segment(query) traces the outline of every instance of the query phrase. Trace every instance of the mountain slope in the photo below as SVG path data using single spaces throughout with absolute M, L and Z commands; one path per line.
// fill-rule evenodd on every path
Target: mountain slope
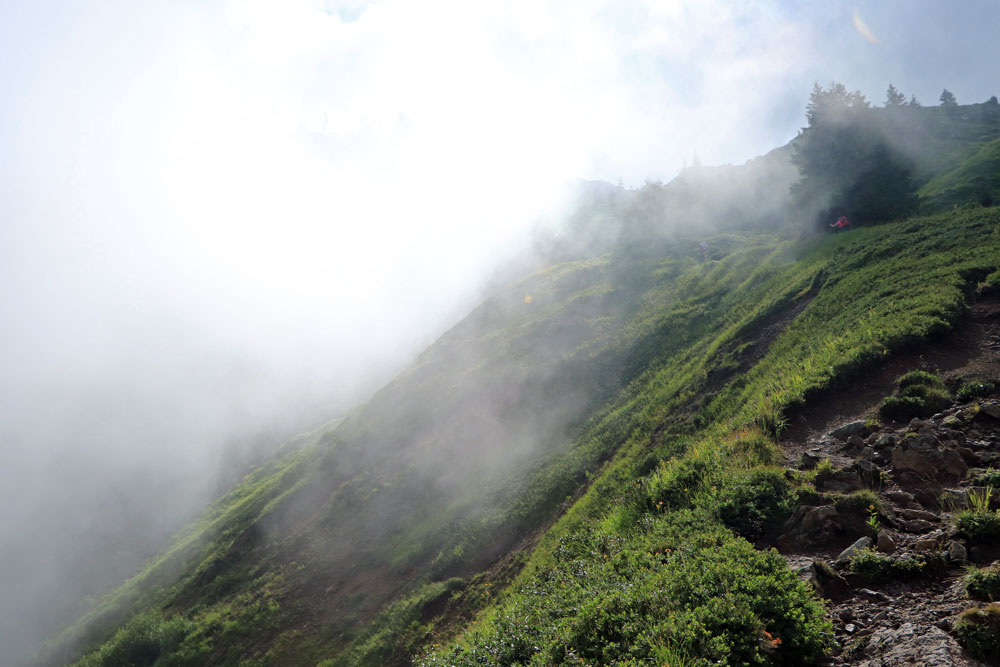
M 783 576 L 784 564 L 744 550 L 732 533 L 767 544 L 787 517 L 813 493 L 808 476 L 789 475 L 772 465 L 782 460 L 769 436 L 787 411 L 806 404 L 810 395 L 834 383 L 845 383 L 871 364 L 947 330 L 965 308 L 965 285 L 997 270 L 1000 214 L 995 208 L 889 225 L 816 243 L 782 276 L 790 287 L 808 266 L 816 277 L 797 296 L 812 299 L 774 341 L 765 355 L 696 411 L 695 422 L 704 426 L 692 432 L 671 425 L 678 413 L 651 414 L 629 407 L 636 427 L 620 458 L 544 539 L 521 576 L 481 624 L 453 646 L 426 657 L 422 664 L 573 664 L 573 660 L 626 665 L 629 659 L 661 661 L 680 658 L 680 664 L 804 664 L 820 656 L 830 636 L 816 609 L 803 600 L 795 581 Z M 629 388 L 630 405 L 671 403 L 653 398 L 675 370 L 668 366 Z M 653 471 L 640 463 L 649 446 L 660 441 Z
M 788 415 L 816 392 L 851 377 L 895 351 L 944 332 L 963 313 L 966 286 L 998 269 L 998 212 L 975 208 L 823 238 L 803 237 L 795 226 L 752 232 L 765 219 L 726 214 L 748 231 L 722 231 L 710 236 L 707 262 L 682 214 L 675 214 L 670 233 L 649 226 L 657 211 L 638 205 L 676 203 L 681 195 L 710 200 L 708 171 L 688 174 L 690 181 L 646 188 L 624 203 L 610 253 L 554 265 L 491 297 L 419 357 L 407 371 L 341 422 L 296 438 L 178 537 L 169 552 L 100 603 L 53 644 L 45 662 L 63 664 L 85 648 L 96 648 L 82 664 L 112 664 L 117 654 L 142 664 L 405 664 L 428 643 L 449 639 L 466 621 L 496 601 L 482 625 L 424 662 L 550 663 L 688 657 L 691 662 L 737 656 L 749 662 L 786 662 L 824 653 L 830 629 L 813 595 L 791 578 L 781 560 L 752 550 L 743 538 L 765 543 L 806 492 L 803 480 L 785 477 L 774 441 Z M 716 209 L 689 204 L 685 210 L 737 211 L 760 190 L 760 175 Z M 607 615 L 587 602 L 610 596 L 622 603 Z M 739 600 L 728 593 L 739 584 L 727 572 L 754 580 Z M 732 612 L 721 617 L 711 609 L 721 604 Z

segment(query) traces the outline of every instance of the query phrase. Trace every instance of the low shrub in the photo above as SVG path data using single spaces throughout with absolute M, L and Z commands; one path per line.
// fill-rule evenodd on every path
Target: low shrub
M 901 422 L 908 421 L 916 417 L 922 417 L 929 416 L 922 400 L 918 398 L 909 396 L 902 397 L 898 396 L 890 396 L 883 399 L 879 412 L 882 417 L 895 422 Z
M 834 504 L 839 513 L 844 514 L 861 514 L 868 515 L 872 509 L 880 512 L 883 511 L 882 503 L 877 493 L 870 490 L 862 490 L 851 493 L 837 496 L 834 500 Z
M 975 475 L 970 478 L 970 483 L 972 486 L 1000 488 L 1000 470 L 989 468 L 982 473 Z
M 807 486 L 800 486 L 795 490 L 796 502 L 797 505 L 817 506 L 827 503 L 827 498 L 821 493 L 817 492 L 814 488 Z
M 627 542 L 609 543 L 603 537 L 582 531 L 575 536 L 573 545 L 509 596 L 490 618 L 460 644 L 424 655 L 417 663 L 426 666 L 601 664 L 606 665 L 662 664 L 683 655 L 687 665 L 798 665 L 812 663 L 824 656 L 832 641 L 832 627 L 809 587 L 789 570 L 783 558 L 775 551 L 757 551 L 747 542 L 718 527 L 662 526 L 674 523 L 673 517 L 660 516 L 648 535 Z
M 907 421 L 915 417 L 921 418 L 928 417 L 947 408 L 951 403 L 951 397 L 943 381 L 936 375 L 923 371 L 916 370 L 908 373 L 899 379 L 897 395 L 886 397 L 880 408 L 881 416 L 896 422 Z
M 720 469 L 718 462 L 709 458 L 685 457 L 662 462 L 643 487 L 646 498 L 646 509 L 653 511 L 663 511 L 687 507 L 691 504 L 697 492 L 711 486 Z
M 738 534 L 749 539 L 755 539 L 771 533 L 783 523 L 794 510 L 796 496 L 791 484 L 784 474 L 783 470 L 775 468 L 759 468 L 737 473 L 728 478 L 720 489 L 718 509 L 720 518 L 724 524 Z
M 914 370 L 907 373 L 898 380 L 899 393 L 903 393 L 908 389 L 915 386 L 925 386 L 944 389 L 945 386 L 941 378 L 934 374 L 924 371 L 918 370 Z
M 829 458 L 825 458 L 816 465 L 811 474 L 813 483 L 817 486 L 822 486 L 823 483 L 833 478 L 837 471 Z
M 988 601 L 1000 600 L 1000 564 L 995 564 L 983 569 L 973 567 L 963 579 L 963 585 L 969 597 L 973 599 Z
M 972 382 L 964 384 L 957 392 L 956 395 L 958 402 L 968 402 L 972 400 L 986 396 L 994 392 L 995 388 L 994 384 L 990 382 Z
M 968 510 L 960 513 L 957 522 L 959 533 L 971 541 L 980 543 L 1000 538 L 1000 513 L 994 511 L 990 512 L 983 512 Z
M 175 650 L 193 629 L 194 624 L 180 617 L 165 618 L 163 614 L 156 612 L 151 612 L 135 618 L 117 631 L 115 635 L 98 650 L 85 656 L 80 662 L 76 663 L 77 667 L 150 667 L 163 656 L 168 655 Z
M 947 409 L 952 403 L 950 395 L 946 389 L 924 385 L 912 385 L 902 392 L 902 397 L 907 398 L 916 398 L 922 401 L 924 416 L 929 416 Z
M 964 611 L 959 615 L 954 627 L 954 636 L 967 652 L 974 657 L 988 661 L 996 666 L 1000 652 L 1000 604 L 993 603 L 981 608 L 971 608 Z
M 731 464 L 748 468 L 759 465 L 774 465 L 784 458 L 784 451 L 775 444 L 767 434 L 760 428 L 747 428 L 735 432 L 730 437 L 726 439 L 725 444 Z
M 913 579 L 920 576 L 924 569 L 925 565 L 924 561 L 911 558 L 902 558 L 894 559 L 869 548 L 860 550 L 850 561 L 850 568 L 864 583 L 871 584 L 883 583 L 891 581 Z

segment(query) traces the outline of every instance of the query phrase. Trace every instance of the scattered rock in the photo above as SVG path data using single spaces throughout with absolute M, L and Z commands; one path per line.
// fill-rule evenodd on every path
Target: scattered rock
M 852 435 L 847 438 L 846 443 L 844 449 L 848 451 L 857 452 L 861 451 L 865 446 L 865 442 L 859 437 L 855 435 Z
M 946 632 L 950 632 L 953 628 L 954 622 L 949 618 L 945 617 L 937 621 L 934 625 L 942 630 Z
M 822 588 L 819 582 L 814 562 L 811 558 L 803 557 L 798 557 L 793 561 L 789 559 L 789 567 L 800 579 L 812 585 L 818 594 L 822 595 Z
M 878 467 L 868 460 L 861 458 L 852 465 L 850 469 L 857 473 L 861 481 L 871 488 L 875 488 L 879 486 L 882 479 L 881 471 Z M 874 450 L 867 448 L 862 453 L 862 457 L 866 453 L 871 453 L 873 458 L 876 458 Z
M 996 403 L 984 403 L 980 405 L 979 413 L 986 415 L 995 419 L 1000 419 L 1000 404 Z
M 910 471 L 924 477 L 931 478 L 948 477 L 960 479 L 965 476 L 968 466 L 959 454 L 952 450 L 945 450 L 935 436 L 925 433 L 920 433 L 914 436 L 908 436 L 896 447 L 892 451 L 892 464 L 894 469 L 901 471 Z
M 799 468 L 802 470 L 810 470 L 815 468 L 826 456 L 819 450 L 814 448 L 802 453 L 799 462 Z
M 893 490 L 886 494 L 889 499 L 899 504 L 905 505 L 906 504 L 914 501 L 915 499 L 913 495 L 903 490 Z
M 871 545 L 872 541 L 870 537 L 866 536 L 859 539 L 840 553 L 835 561 L 837 565 L 842 565 L 847 563 L 858 551 Z
M 916 534 L 923 534 L 934 529 L 935 525 L 929 521 L 921 519 L 914 519 L 901 522 L 901 526 L 904 531 Z
M 858 591 L 858 595 L 864 599 L 872 601 L 883 602 L 888 602 L 891 598 L 884 593 L 867 588 L 863 588 Z
M 951 541 L 948 545 L 948 556 L 950 561 L 961 563 L 965 563 L 967 560 L 967 551 L 964 545 L 957 541 Z
M 872 431 L 865 421 L 859 420 L 846 424 L 835 429 L 829 433 L 830 436 L 846 442 L 850 436 L 861 437 L 867 436 Z
M 849 493 L 863 489 L 865 486 L 857 472 L 850 470 L 840 470 L 833 474 L 833 476 L 822 481 L 818 486 L 822 487 L 822 490 L 843 493 Z
M 942 505 L 946 508 L 952 507 L 957 508 L 965 508 L 968 504 L 968 489 L 959 489 L 945 488 L 942 493 Z
M 899 510 L 899 514 L 905 518 L 910 520 L 917 519 L 932 522 L 940 522 L 940 516 L 928 511 L 924 510 L 904 508 Z
M 916 541 L 913 548 L 917 551 L 932 551 L 938 548 L 938 540 L 935 538 L 924 538 Z
M 890 533 L 887 530 L 883 529 L 878 532 L 877 539 L 877 549 L 881 552 L 887 554 L 893 553 L 896 549 L 896 542 Z
M 817 532 L 828 528 L 825 522 L 838 516 L 838 512 L 834 506 L 821 506 L 810 510 L 803 516 L 800 524 L 803 531 L 808 532 Z
M 871 635 L 866 652 L 872 659 L 858 663 L 863 667 L 880 667 L 890 665 L 921 665 L 925 667 L 973 667 L 983 665 L 966 657 L 956 640 L 938 627 L 930 626 L 918 626 L 908 622 L 895 629 L 878 629 Z
M 973 452 L 970 448 L 960 446 L 955 448 L 955 450 L 969 466 L 977 466 L 982 464 L 982 461 L 979 455 Z
M 888 449 L 896 446 L 899 442 L 900 438 L 894 434 L 883 434 L 878 437 L 873 446 L 877 449 Z

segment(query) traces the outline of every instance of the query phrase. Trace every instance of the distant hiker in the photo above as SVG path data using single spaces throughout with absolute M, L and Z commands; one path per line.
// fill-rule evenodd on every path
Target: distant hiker
M 832 224 L 830 226 L 835 232 L 844 231 L 848 231 L 851 229 L 851 225 L 849 221 L 845 216 L 842 216 Z
M 708 246 L 707 241 L 700 242 L 700 248 L 703 254 L 703 261 L 707 262 L 708 258 Z

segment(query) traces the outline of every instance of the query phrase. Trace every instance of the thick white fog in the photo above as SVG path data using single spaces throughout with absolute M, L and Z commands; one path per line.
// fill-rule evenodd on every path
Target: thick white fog
M 323 1 L 56 1 L 0 4 L 0 586 L 0 645 L 21 657 L 106 585 L 131 571 L 216 490 L 288 434 L 335 416 L 376 388 L 478 301 L 495 267 L 528 246 L 527 231 L 539 212 L 555 206 L 560 186 L 574 176 L 639 186 L 647 179 L 670 180 L 684 163 L 742 163 L 796 136 L 813 82 L 840 81 L 880 104 L 888 83 L 932 106 L 945 86 L 964 104 L 992 96 L 997 8 L 986 0 L 949 7 L 931 0 L 841 3 L 690 1 L 601 2 Z

